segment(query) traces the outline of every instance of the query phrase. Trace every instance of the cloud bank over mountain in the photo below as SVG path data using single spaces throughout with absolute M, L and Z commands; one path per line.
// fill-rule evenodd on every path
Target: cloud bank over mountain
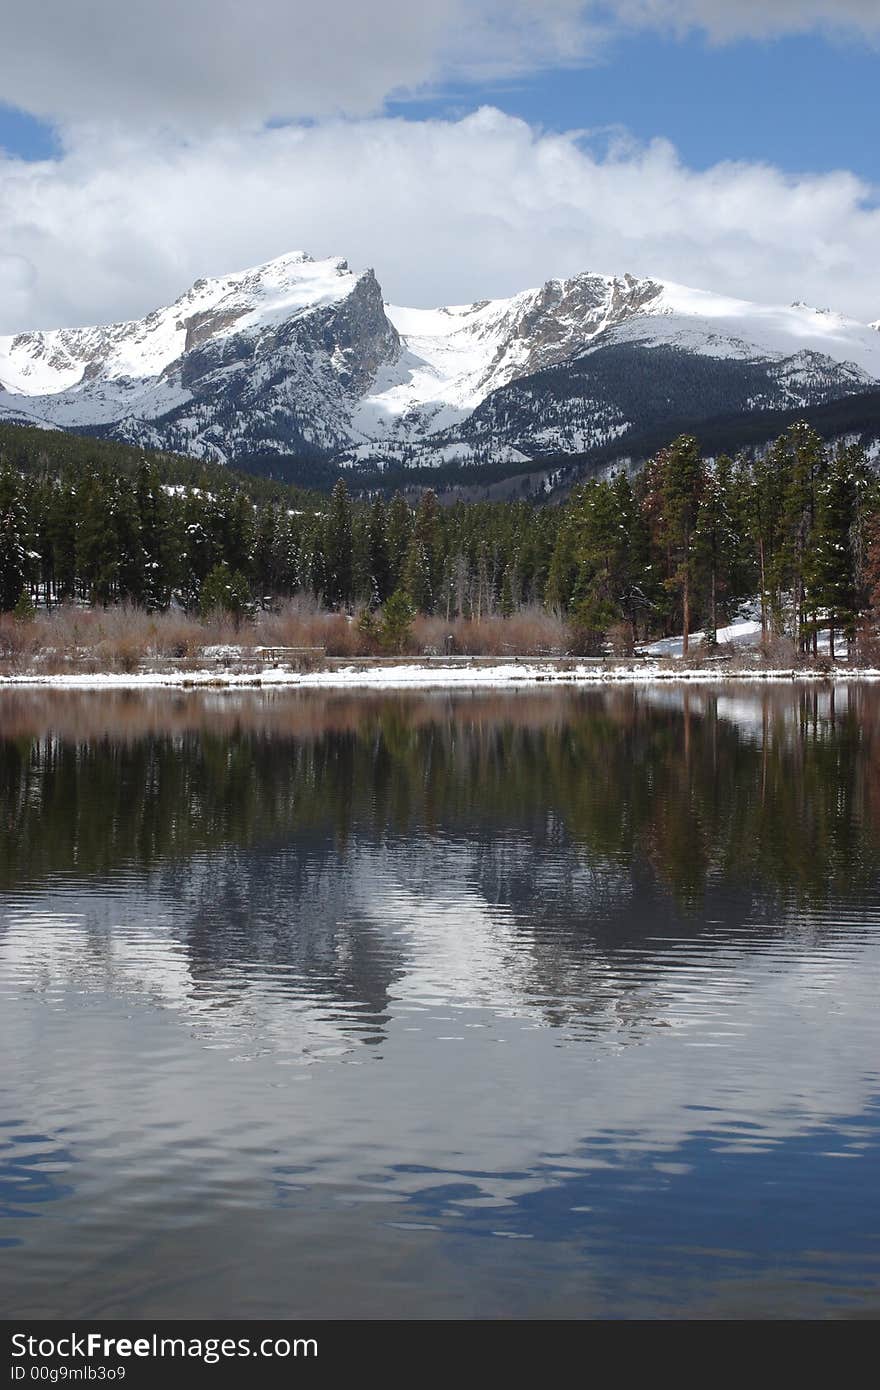
M 700 172 L 684 166 L 669 142 L 594 141 L 580 134 L 540 131 L 491 107 L 457 120 L 372 119 L 210 134 L 184 142 L 83 129 L 61 160 L 34 163 L 0 158 L 0 332 L 134 318 L 169 300 L 193 278 L 264 260 L 300 245 L 318 256 L 344 254 L 355 264 L 383 267 L 383 287 L 392 301 L 426 306 L 507 295 L 543 279 L 591 270 L 656 276 L 757 300 L 780 302 L 801 299 L 870 320 L 880 315 L 880 213 L 868 185 L 849 172 L 794 177 L 760 164 L 724 163 Z

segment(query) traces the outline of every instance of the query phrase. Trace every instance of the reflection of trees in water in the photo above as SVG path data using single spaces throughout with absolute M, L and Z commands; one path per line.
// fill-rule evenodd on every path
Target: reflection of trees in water
M 104 696 L 76 696 L 66 703 L 4 696 L 0 768 L 0 886 L 9 887 L 58 873 L 87 877 L 132 865 L 145 867 L 228 846 L 331 844 L 340 863 L 351 835 L 372 843 L 413 835 L 463 837 L 484 848 L 511 834 L 534 852 L 530 868 L 490 854 L 481 873 L 506 876 L 505 897 L 526 896 L 545 852 L 575 846 L 583 864 L 615 865 L 625 876 L 646 870 L 680 903 L 697 903 L 713 883 L 812 898 L 864 882 L 877 865 L 879 699 L 870 686 L 741 689 L 619 688 L 522 696 L 293 696 L 222 704 L 169 697 L 167 731 L 161 731 L 161 696 L 109 702 L 102 735 L 94 734 Z

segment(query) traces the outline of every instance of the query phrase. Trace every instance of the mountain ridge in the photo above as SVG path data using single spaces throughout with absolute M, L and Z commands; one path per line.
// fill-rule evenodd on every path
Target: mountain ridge
M 321 463 L 364 473 L 439 467 L 531 469 L 558 455 L 598 453 L 676 418 L 702 419 L 818 406 L 880 387 L 880 320 L 871 324 L 805 305 L 763 305 L 655 279 L 582 272 L 505 298 L 419 310 L 386 303 L 373 269 L 353 271 L 342 257 L 314 260 L 304 252 L 292 252 L 238 273 L 197 281 L 171 304 L 124 323 L 0 336 L 0 418 L 100 435 L 217 461 L 265 469 Z

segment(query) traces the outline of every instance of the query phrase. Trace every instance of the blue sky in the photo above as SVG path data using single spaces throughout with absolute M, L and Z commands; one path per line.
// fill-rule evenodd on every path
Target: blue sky
M 471 108 L 476 101 L 489 101 L 508 113 L 555 130 L 621 128 L 642 141 L 661 135 L 673 142 L 688 165 L 701 169 L 725 159 L 767 162 L 793 173 L 849 169 L 880 186 L 880 59 L 876 50 L 853 40 L 803 36 L 712 45 L 696 34 L 678 41 L 644 33 L 616 41 L 601 61 L 541 73 L 528 78 L 476 87 L 464 83 L 429 98 L 391 103 L 393 107 L 416 118 L 428 114 L 447 115 Z
M 102 0 L 44 0 L 30 9 L 0 0 L 0 333 L 137 316 L 177 295 L 199 276 L 222 274 L 298 249 L 375 268 L 389 300 L 427 306 L 505 295 L 554 277 L 590 270 L 648 275 L 765 302 L 804 300 L 870 321 L 880 318 L 880 0 L 588 0 L 370 0 L 251 0 L 151 0 L 150 8 Z
M 12 107 L 0 105 L 0 149 L 29 161 L 54 157 L 59 151 L 58 137 L 50 124 Z

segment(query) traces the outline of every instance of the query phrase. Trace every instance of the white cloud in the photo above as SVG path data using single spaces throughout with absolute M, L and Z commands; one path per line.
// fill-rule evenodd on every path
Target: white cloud
M 684 167 L 667 141 L 638 146 L 620 142 L 602 153 L 574 134 L 542 133 L 492 108 L 458 121 L 380 119 L 211 135 L 184 143 L 80 131 L 76 143 L 59 161 L 36 164 L 0 159 L 0 332 L 136 316 L 173 297 L 199 276 L 237 269 L 298 247 L 320 255 L 344 254 L 354 266 L 374 265 L 389 300 L 430 305 L 507 294 L 550 277 L 590 269 L 650 274 L 752 298 L 788 302 L 799 297 L 873 320 L 880 311 L 880 211 L 869 202 L 871 190 L 849 172 L 793 178 L 762 165 L 724 164 L 699 172 Z
M 109 0 L 42 0 L 37 4 L 0 0 L 0 91 L 3 101 L 61 125 L 95 120 L 139 128 L 161 126 L 192 130 L 257 123 L 270 119 L 375 114 L 390 94 L 450 79 L 487 79 L 580 61 L 602 53 L 608 36 L 632 27 L 682 32 L 698 27 L 718 39 L 803 32 L 819 28 L 880 36 L 880 8 L 876 0 L 432 0 L 424 5 L 405 0 L 185 0 L 153 0 L 148 4 Z
M 438 78 L 501 75 L 574 59 L 584 52 L 589 28 L 581 0 L 435 0 L 426 5 L 403 0 L 220 0 L 153 0 L 147 5 L 104 0 L 41 0 L 36 6 L 0 0 L 0 92 L 5 102 L 62 124 L 96 120 L 129 126 L 162 125 L 192 129 L 287 118 L 374 113 L 393 90 L 413 90 Z

